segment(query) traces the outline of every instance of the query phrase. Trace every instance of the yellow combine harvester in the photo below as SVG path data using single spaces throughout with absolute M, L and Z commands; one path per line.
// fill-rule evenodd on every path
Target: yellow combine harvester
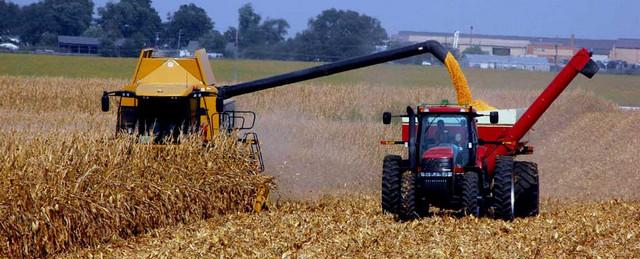
M 202 136 L 204 141 L 209 141 L 217 132 L 252 128 L 255 117 L 252 112 L 235 111 L 233 100 L 223 101 L 223 112 L 218 112 L 216 104 L 216 90 L 215 80 L 205 49 L 197 50 L 194 58 L 153 57 L 153 49 L 144 49 L 141 53 L 131 83 L 124 86 L 123 91 L 105 92 L 102 101 L 102 111 L 109 111 L 109 96 L 117 96 L 121 97 L 118 108 L 117 131 L 140 135 L 157 144 L 169 141 L 175 142 L 179 133 L 192 133 L 199 132 Z M 241 121 L 240 125 L 234 124 Z
M 153 57 L 153 49 L 142 50 L 131 82 L 118 91 L 104 92 L 102 99 L 102 111 L 108 111 L 110 107 L 109 96 L 121 97 L 118 102 L 116 134 L 125 133 L 139 136 L 139 142 L 157 144 L 178 143 L 180 134 L 200 134 L 205 142 L 210 141 L 215 134 L 241 133 L 239 141 L 250 144 L 253 156 L 260 171 L 264 169 L 257 133 L 247 131 L 253 128 L 255 121 L 255 112 L 235 110 L 235 103 L 230 98 L 240 95 L 360 68 L 422 54 L 430 53 L 444 64 L 452 79 L 459 103 L 474 106 L 482 110 L 493 108 L 479 102 L 473 101 L 465 78 L 454 56 L 436 41 L 427 41 L 421 43 L 327 64 L 243 83 L 227 86 L 217 86 L 205 49 L 197 50 L 194 58 Z M 256 200 L 264 200 L 266 195 Z

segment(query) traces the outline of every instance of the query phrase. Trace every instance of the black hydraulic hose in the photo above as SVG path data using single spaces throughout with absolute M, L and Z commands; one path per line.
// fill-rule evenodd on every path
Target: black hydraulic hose
M 439 60 L 444 63 L 447 51 L 439 42 L 430 40 L 412 45 L 384 51 L 372 54 L 321 65 L 305 69 L 238 84 L 220 87 L 217 94 L 219 102 L 225 99 L 240 95 L 307 80 L 326 76 L 342 72 L 409 57 L 427 53 L 431 53 Z

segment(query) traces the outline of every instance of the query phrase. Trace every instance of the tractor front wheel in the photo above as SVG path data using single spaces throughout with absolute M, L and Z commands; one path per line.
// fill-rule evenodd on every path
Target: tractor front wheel
M 480 215 L 480 209 L 478 201 L 479 191 L 479 181 L 478 174 L 474 172 L 466 172 L 463 177 L 462 182 L 462 202 L 463 212 L 465 216 L 470 215 L 477 217 L 481 216 Z
M 515 188 L 514 165 L 513 157 L 507 156 L 501 156 L 496 158 L 496 162 L 493 179 L 494 212 L 494 217 L 505 220 L 513 220 L 515 213 L 514 209 L 515 205 Z
M 388 155 L 384 157 L 382 178 L 381 185 L 381 203 L 382 211 L 388 213 L 397 214 L 398 210 L 398 204 L 400 203 L 401 187 L 401 175 L 402 171 L 401 166 L 402 158 L 398 155 Z
M 515 214 L 516 217 L 524 217 L 535 216 L 539 214 L 539 185 L 538 168 L 536 163 L 524 161 L 514 161 L 514 171 L 516 179 L 516 185 Z
M 401 192 L 400 203 L 398 207 L 398 216 L 401 221 L 407 221 L 415 219 L 419 217 L 416 208 L 415 178 L 415 174 L 409 170 L 402 173 L 402 177 Z

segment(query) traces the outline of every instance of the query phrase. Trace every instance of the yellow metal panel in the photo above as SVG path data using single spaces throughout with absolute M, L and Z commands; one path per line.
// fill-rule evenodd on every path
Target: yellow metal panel
M 197 64 L 195 59 L 176 59 L 175 61 L 184 69 L 188 72 L 195 78 L 196 78 L 200 81 L 203 81 L 199 69 L 198 64 Z
M 126 97 L 122 97 L 121 100 L 121 106 L 133 107 L 136 106 L 136 99 L 134 98 Z
M 176 96 L 176 97 L 189 95 L 193 89 L 191 86 L 180 85 L 158 84 L 147 84 L 143 85 L 139 85 L 136 89 L 136 95 L 141 96 L 148 96 L 167 97 Z
M 221 127 L 220 122 L 220 118 L 219 118 L 217 109 L 216 104 L 216 98 L 214 97 L 207 97 L 203 99 L 205 99 L 208 110 L 208 114 L 211 119 L 213 134 L 214 135 L 219 132 L 219 131 Z
M 168 59 L 159 67 L 154 70 L 145 77 L 140 79 L 136 82 L 138 85 L 151 84 L 167 84 L 191 86 L 196 85 L 200 86 L 203 85 L 202 81 L 195 77 L 184 68 L 177 62 L 173 59 Z
M 195 57 L 200 69 L 200 71 L 202 75 L 202 79 L 206 85 L 215 85 L 215 79 L 209 59 L 205 49 L 199 49 L 195 51 Z
M 146 58 L 141 61 L 141 65 L 138 71 L 137 78 L 136 76 L 136 81 L 141 79 L 145 77 L 151 73 L 153 71 L 164 64 L 167 60 L 163 58 Z
M 138 71 L 140 70 L 142 61 L 146 58 L 150 58 L 152 57 L 153 49 L 149 48 L 146 48 L 141 51 L 138 62 L 137 61 L 136 69 L 133 76 L 131 85 L 135 85 L 135 83 L 138 77 Z
M 207 141 L 211 140 L 214 135 L 218 132 L 220 127 L 219 116 L 218 116 L 215 103 L 216 103 L 216 97 L 203 97 L 201 104 L 200 102 L 201 108 L 207 108 L 207 114 L 201 116 L 201 128 L 206 130 L 205 140 Z
M 143 78 L 140 78 L 136 83 L 136 94 L 140 96 L 185 96 L 192 92 L 192 88 L 200 88 L 204 87 L 203 82 L 195 77 L 174 59 L 168 58 L 162 65 L 158 67 Z

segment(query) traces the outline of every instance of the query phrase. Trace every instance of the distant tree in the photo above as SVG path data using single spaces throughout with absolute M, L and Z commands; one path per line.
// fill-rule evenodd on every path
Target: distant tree
M 177 42 L 177 36 L 179 32 L 181 35 L 181 46 L 185 46 L 191 40 L 196 40 L 205 35 L 212 32 L 214 24 L 210 18 L 206 13 L 205 10 L 192 3 L 180 6 L 178 11 L 169 17 L 166 32 L 170 42 Z
M 105 33 L 103 29 L 100 26 L 96 25 L 91 25 L 83 32 L 81 36 L 88 37 L 99 38 L 103 37 Z
M 250 3 L 244 5 L 238 10 L 239 16 L 239 26 L 238 30 L 239 38 L 239 42 L 238 44 L 240 48 L 244 48 L 256 45 L 260 43 L 261 39 L 260 30 L 259 26 L 261 19 L 260 15 L 257 14 Z
M 222 53 L 225 51 L 226 43 L 225 37 L 219 32 L 214 30 L 203 35 L 198 39 L 199 42 L 201 47 L 206 48 L 208 52 L 215 52 Z
M 25 41 L 32 44 L 39 44 L 44 33 L 49 33 L 46 35 L 80 35 L 91 25 L 94 3 L 90 0 L 46 0 L 37 2 L 24 7 L 22 13 L 22 17 L 21 38 Z
M 246 4 L 239 9 L 239 15 L 238 44 L 242 56 L 246 58 L 278 58 L 279 54 L 278 50 L 280 50 L 285 41 L 289 25 L 287 21 L 283 19 L 267 19 L 263 21 L 260 15 L 255 12 L 251 4 Z M 231 42 L 235 42 L 235 32 L 234 28 L 230 28 L 225 34 L 226 39 L 232 38 Z
M 223 36 L 227 42 L 235 43 L 236 42 L 236 38 L 237 28 L 233 27 L 229 27 L 223 34 Z
M 101 45 L 99 49 L 99 53 L 101 56 L 110 57 L 114 57 L 119 56 L 119 52 L 114 39 L 107 37 L 103 34 L 101 38 L 100 36 L 100 41 Z
M 271 45 L 280 43 L 284 41 L 287 34 L 287 31 L 290 27 L 287 21 L 283 19 L 268 19 L 263 22 L 264 23 L 260 26 L 262 35 L 262 44 Z
M 117 54 L 118 56 L 133 57 L 137 57 L 142 49 L 144 48 L 147 43 L 147 39 L 145 35 L 141 33 L 134 33 L 129 37 L 125 39 L 121 46 L 116 46 Z
M 122 0 L 118 2 L 108 2 L 104 7 L 98 8 L 99 17 L 96 22 L 104 31 L 110 39 L 114 40 L 120 38 L 130 38 L 134 36 L 138 39 L 134 41 L 142 40 L 142 45 L 151 45 L 155 40 L 156 33 L 162 32 L 162 23 L 157 11 L 151 5 L 151 0 Z
M 43 32 L 41 36 L 38 44 L 44 46 L 57 46 L 57 34 L 50 32 Z
M 471 46 L 462 51 L 463 56 L 464 55 L 469 54 L 479 54 L 483 55 L 490 54 L 487 52 L 482 50 L 480 46 L 478 45 L 474 45 L 472 46 Z
M 309 21 L 307 29 L 297 35 L 293 44 L 296 48 L 298 54 L 306 60 L 326 60 L 330 61 L 367 54 L 375 51 L 375 45 L 381 45 L 387 38 L 387 34 L 385 30 L 377 19 L 351 10 L 344 10 L 328 9 Z
M 16 35 L 19 33 L 19 29 L 21 22 L 21 9 L 17 4 L 3 0 L 0 0 L 0 36 L 5 35 Z

